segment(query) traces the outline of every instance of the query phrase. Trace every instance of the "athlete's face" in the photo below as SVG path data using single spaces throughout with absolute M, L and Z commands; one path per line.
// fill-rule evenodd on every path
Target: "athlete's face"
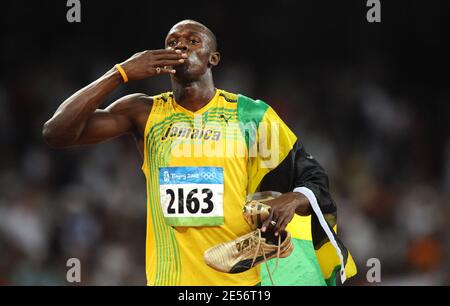
M 213 39 L 208 33 L 208 30 L 199 24 L 187 21 L 176 24 L 169 32 L 166 38 L 165 45 L 167 49 L 171 49 L 180 50 L 188 55 L 188 56 L 184 64 L 173 67 L 176 71 L 175 77 L 190 81 L 197 79 L 207 72 L 212 66 L 216 66 L 220 59 L 220 55 L 215 49 Z

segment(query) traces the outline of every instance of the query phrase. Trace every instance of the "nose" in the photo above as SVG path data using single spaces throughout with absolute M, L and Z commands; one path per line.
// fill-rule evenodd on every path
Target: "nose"
M 187 45 L 183 39 L 180 39 L 175 47 L 176 50 L 180 50 L 184 52 L 188 50 Z

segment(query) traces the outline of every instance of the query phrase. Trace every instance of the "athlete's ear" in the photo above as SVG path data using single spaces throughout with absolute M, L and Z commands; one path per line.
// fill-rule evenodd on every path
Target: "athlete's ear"
M 216 51 L 217 52 L 213 52 L 210 54 L 209 63 L 208 63 L 210 67 L 213 66 L 217 66 L 219 64 L 221 57 L 220 53 Z

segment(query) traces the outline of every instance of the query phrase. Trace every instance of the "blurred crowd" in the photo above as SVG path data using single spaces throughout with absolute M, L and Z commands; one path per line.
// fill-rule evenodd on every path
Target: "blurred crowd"
M 273 107 L 305 144 L 307 151 L 316 157 L 329 174 L 332 194 L 338 206 L 339 234 L 350 250 L 359 268 L 359 274 L 349 284 L 366 284 L 367 260 L 372 257 L 381 260 L 381 285 L 396 284 L 446 285 L 450 284 L 450 191 L 450 138 L 446 131 L 449 115 L 449 89 L 428 84 L 425 90 L 434 91 L 427 101 L 407 84 L 396 84 L 400 78 L 392 78 L 401 68 L 379 55 L 369 54 L 362 64 L 353 65 L 344 60 L 337 64 L 319 63 L 319 57 L 304 65 L 300 73 L 276 61 L 259 65 L 261 59 L 232 52 L 215 71 L 216 87 L 264 100 Z M 145 285 L 145 242 L 146 208 L 145 180 L 140 168 L 142 161 L 133 141 L 125 137 L 91 147 L 63 150 L 54 150 L 45 145 L 41 137 L 42 124 L 51 116 L 61 102 L 79 88 L 98 77 L 120 59 L 117 51 L 104 56 L 93 50 L 89 56 L 89 63 L 80 66 L 76 49 L 59 57 L 50 56 L 27 66 L 27 73 L 13 75 L 7 82 L 4 74 L 0 80 L 0 247 L 0 284 L 37 285 L 66 285 L 67 259 L 80 258 L 82 285 Z M 161 77 L 117 89 L 107 103 L 127 93 L 138 91 L 154 94 L 170 89 L 168 78 Z M 78 38 L 72 45 L 95 44 L 95 39 Z M 58 50 L 66 50 L 67 40 L 52 44 Z M 219 28 L 224 40 L 228 39 L 225 28 Z M 259 28 L 254 27 L 254 35 L 258 35 Z

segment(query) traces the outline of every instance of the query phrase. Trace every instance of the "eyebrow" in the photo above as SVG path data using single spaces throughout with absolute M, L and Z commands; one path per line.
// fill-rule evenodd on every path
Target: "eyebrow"
M 187 31 L 189 35 L 195 34 L 199 36 L 203 35 L 207 35 L 206 36 L 208 35 L 202 32 L 194 31 Z M 169 33 L 166 39 L 171 38 L 171 36 L 175 35 L 180 36 L 176 34 L 176 32 L 172 33 Z

